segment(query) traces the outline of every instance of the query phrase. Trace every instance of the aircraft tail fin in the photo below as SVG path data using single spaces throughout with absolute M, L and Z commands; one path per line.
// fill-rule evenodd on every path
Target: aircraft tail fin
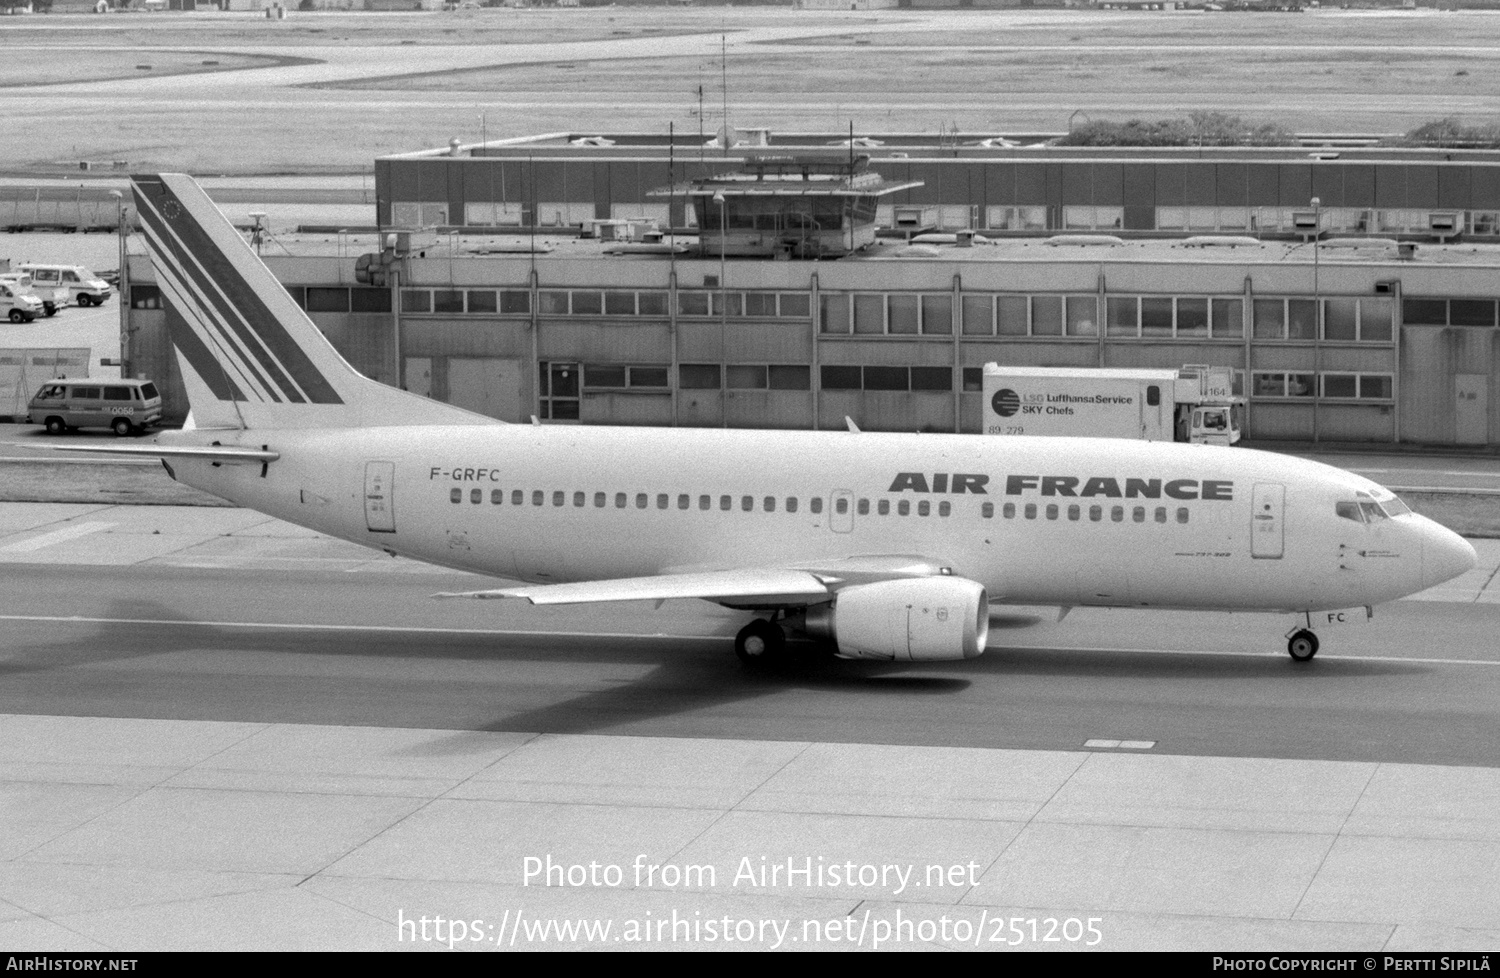
M 134 199 L 167 310 L 167 323 L 187 391 L 195 425 L 200 428 L 286 428 L 445 424 L 497 424 L 495 420 L 384 385 L 359 374 L 338 353 L 199 186 L 186 174 L 159 174 L 133 177 Z

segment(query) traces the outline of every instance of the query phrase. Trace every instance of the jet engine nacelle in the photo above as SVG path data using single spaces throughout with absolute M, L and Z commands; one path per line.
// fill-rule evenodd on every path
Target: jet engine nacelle
M 939 577 L 885 581 L 848 587 L 839 591 L 834 603 L 807 610 L 806 629 L 811 634 L 835 641 L 840 658 L 909 661 L 931 661 L 975 658 L 983 652 L 988 634 L 989 616 L 987 594 L 983 585 L 965 578 Z

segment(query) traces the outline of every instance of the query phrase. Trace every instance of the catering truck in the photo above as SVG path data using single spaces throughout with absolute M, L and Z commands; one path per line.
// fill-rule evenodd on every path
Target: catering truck
M 1239 440 L 1244 398 L 1233 393 L 1233 373 L 1228 369 L 1189 364 L 1179 369 L 1056 368 L 1003 366 L 991 362 L 983 367 L 984 433 L 1005 435 L 1105 437 L 1231 445 Z

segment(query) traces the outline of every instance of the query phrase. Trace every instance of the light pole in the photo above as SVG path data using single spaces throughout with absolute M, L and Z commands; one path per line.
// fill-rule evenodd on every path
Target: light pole
M 1313 277 L 1313 285 L 1315 305 L 1314 328 L 1313 415 L 1313 440 L 1316 444 L 1320 439 L 1320 404 L 1322 396 L 1321 359 L 1321 348 L 1323 333 L 1323 309 L 1321 299 L 1319 274 L 1320 268 L 1321 204 L 1320 197 L 1311 197 L 1310 204 L 1314 212 L 1313 245 L 1314 264 Z
M 119 344 L 120 348 L 119 363 L 122 379 L 129 379 L 129 335 L 127 311 L 129 307 L 128 289 L 129 287 L 126 257 L 126 235 L 125 214 L 122 191 L 112 189 L 109 194 L 115 200 L 117 216 L 117 257 L 119 301 Z
M 727 427 L 727 328 L 727 303 L 726 280 L 727 269 L 726 250 L 727 224 L 727 200 L 722 190 L 714 193 L 713 202 L 718 204 L 720 212 L 720 270 L 719 279 L 721 390 L 721 427 Z

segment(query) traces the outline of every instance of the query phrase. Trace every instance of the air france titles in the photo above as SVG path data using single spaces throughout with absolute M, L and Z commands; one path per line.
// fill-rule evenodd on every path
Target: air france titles
M 1037 491 L 1041 496 L 1084 498 L 1158 499 L 1163 497 L 1182 500 L 1233 501 L 1233 481 L 1229 480 L 1093 477 L 1042 475 L 1008 475 L 1005 480 L 1005 496 L 1016 496 Z M 907 492 L 987 495 L 990 476 L 982 474 L 900 472 L 894 479 L 888 491 L 894 493 Z

